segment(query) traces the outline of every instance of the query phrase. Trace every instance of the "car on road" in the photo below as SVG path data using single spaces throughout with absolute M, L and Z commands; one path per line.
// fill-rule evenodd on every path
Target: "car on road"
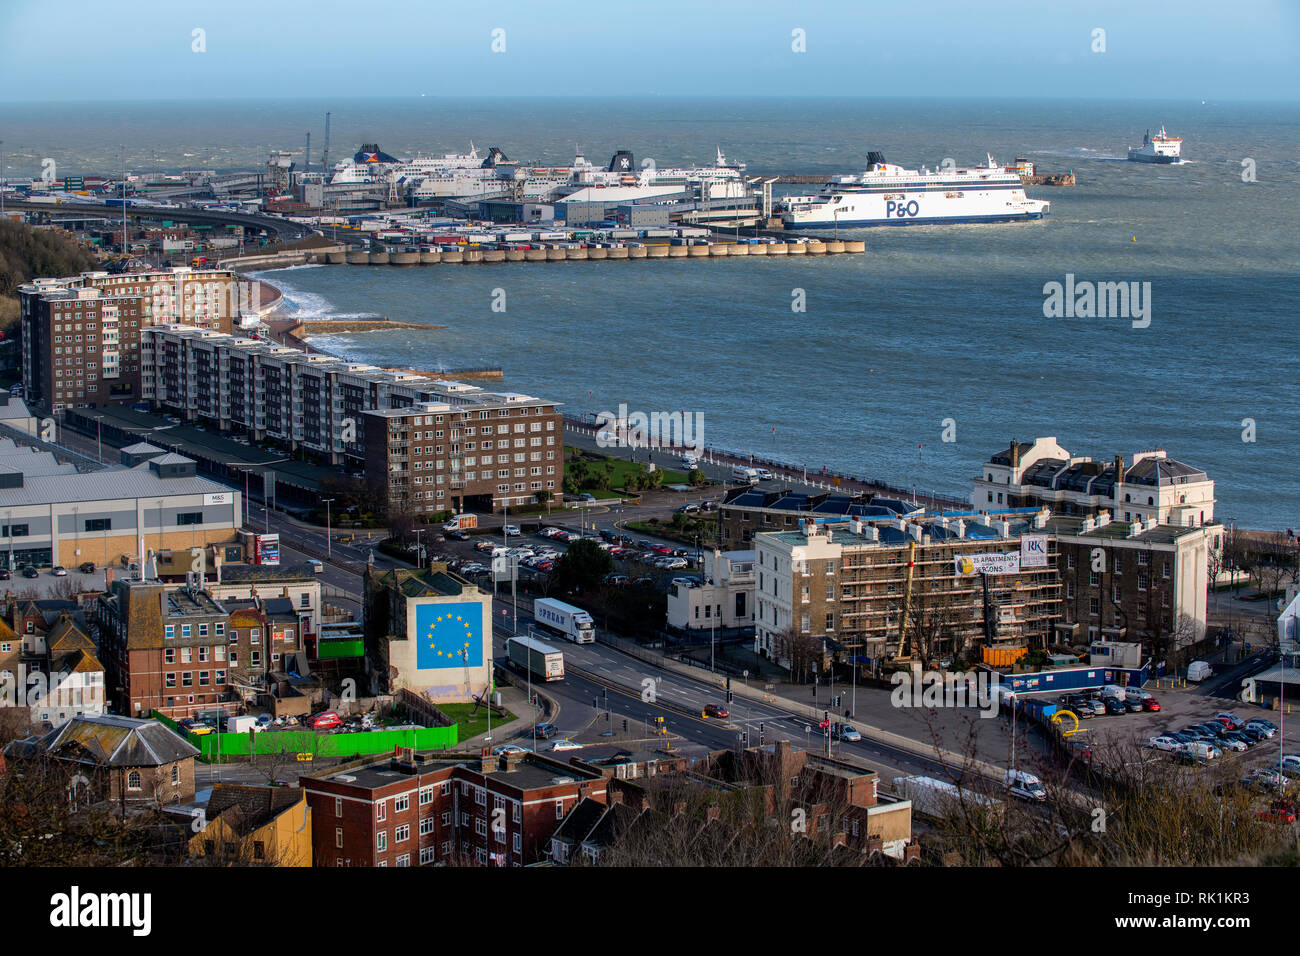
M 726 718 L 730 717 L 729 710 L 723 706 L 718 704 L 711 703 L 705 706 L 704 710 L 705 716 L 720 718 Z
M 39 572 L 33 565 L 26 565 L 23 570 L 23 576 L 26 578 L 39 578 Z
M 326 710 L 319 713 L 311 717 L 308 721 L 308 726 L 314 729 L 320 730 L 337 728 L 343 725 L 343 721 L 335 711 Z
M 550 723 L 540 723 L 534 726 L 534 735 L 539 738 L 544 739 L 549 739 L 557 734 L 558 730 L 554 724 Z
M 553 743 L 550 748 L 551 751 L 567 751 L 571 750 L 582 749 L 583 745 L 575 742 L 567 738 L 561 738 Z
M 521 532 L 518 526 L 511 524 L 506 524 L 503 529 L 504 536 L 519 536 Z
M 54 566 L 51 570 L 51 574 L 58 577 L 67 576 L 69 572 L 62 566 Z
M 698 504 L 692 503 L 688 503 L 680 506 L 674 510 L 674 513 L 683 514 L 693 514 L 698 513 L 700 509 Z
M 462 530 L 456 530 L 447 533 L 446 537 L 452 540 L 461 541 L 468 541 L 471 537 L 468 533 Z
M 531 752 L 526 748 L 512 744 L 507 744 L 493 748 L 492 753 L 498 756 L 509 754 L 521 754 Z
M 764 468 L 754 468 L 760 481 L 767 481 L 775 479 L 773 473 Z
M 862 734 L 849 724 L 841 723 L 834 723 L 831 728 L 833 739 L 848 742 L 858 742 L 862 740 Z
M 1185 749 L 1186 744 L 1169 735 L 1158 735 L 1150 738 L 1148 745 L 1152 748 L 1163 751 L 1172 752 L 1178 752 Z
M 1153 697 L 1147 697 L 1142 699 L 1142 706 L 1144 711 L 1153 712 L 1159 712 L 1162 708 L 1159 700 Z
M 311 565 L 314 573 L 319 574 L 324 573 L 324 563 L 317 559 L 313 558 L 309 558 L 307 563 Z

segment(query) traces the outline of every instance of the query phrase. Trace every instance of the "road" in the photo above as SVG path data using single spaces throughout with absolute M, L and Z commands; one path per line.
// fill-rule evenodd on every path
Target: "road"
M 133 219 L 168 220 L 198 223 L 241 225 L 272 232 L 284 240 L 298 239 L 312 232 L 306 227 L 283 218 L 262 215 L 192 209 L 183 207 L 176 208 L 143 206 L 127 206 L 126 217 Z M 59 204 L 16 201 L 6 199 L 5 209 L 61 214 L 101 213 L 120 220 L 123 207 L 91 202 L 67 202 Z

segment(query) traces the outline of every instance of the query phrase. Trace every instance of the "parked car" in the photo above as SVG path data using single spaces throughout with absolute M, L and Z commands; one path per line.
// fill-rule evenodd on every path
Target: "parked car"
M 1270 722 L 1258 719 L 1253 719 L 1248 721 L 1243 729 L 1247 731 L 1254 730 L 1263 734 L 1264 737 L 1271 738 L 1276 734 L 1278 728 Z
M 1196 765 L 1203 765 L 1207 762 L 1207 758 L 1200 753 L 1189 749 L 1184 749 L 1173 754 L 1175 762 L 1183 764 Z
M 1149 746 L 1158 750 L 1172 752 L 1177 752 L 1183 750 L 1186 745 L 1169 735 L 1160 735 L 1149 738 Z
M 87 561 L 80 564 L 79 567 L 79 572 L 87 574 L 93 574 L 96 570 L 96 566 L 94 562 Z
M 39 572 L 33 565 L 26 565 L 23 570 L 23 576 L 26 578 L 39 578 Z
M 571 750 L 582 749 L 583 745 L 575 742 L 567 738 L 563 738 L 554 742 L 549 749 L 552 751 L 567 751 Z
M 1270 806 L 1269 808 L 1259 811 L 1257 815 L 1259 819 L 1267 822 L 1288 823 L 1295 823 L 1297 819 L 1296 814 L 1293 809 L 1283 806 Z
M 705 706 L 704 711 L 706 716 L 721 718 L 727 718 L 730 716 L 729 711 L 722 705 L 711 703 Z
M 1275 769 L 1285 772 L 1287 771 L 1300 773 L 1300 755 L 1294 754 L 1286 754 L 1276 764 Z
M 1142 699 L 1142 706 L 1144 711 L 1154 712 L 1158 712 L 1162 709 L 1159 701 L 1153 697 L 1147 697 Z
M 0 568 L 0 580 L 11 580 L 12 574 L 10 570 L 6 568 Z
M 1208 760 L 1222 756 L 1222 751 L 1215 743 L 1205 740 L 1199 740 L 1189 743 L 1186 747 L 1186 751 Z
M 521 532 L 518 526 L 511 524 L 504 525 L 503 532 L 505 536 L 519 536 Z
M 1126 709 L 1129 713 L 1141 713 L 1144 709 L 1142 700 L 1130 697 L 1126 697 L 1123 702 Z
M 1229 750 L 1236 752 L 1244 752 L 1248 749 L 1248 745 L 1231 732 L 1220 739 L 1219 745 L 1222 749 Z
M 1103 703 L 1105 709 L 1105 713 L 1111 715 L 1121 715 L 1126 713 L 1127 709 L 1123 702 L 1113 697 L 1106 697 Z
M 337 728 L 343 725 L 343 721 L 337 713 L 333 711 L 323 711 L 309 718 L 308 726 L 314 729 L 320 730 Z
M 1091 711 L 1092 716 L 1104 716 L 1107 712 L 1104 702 L 1100 699 L 1096 698 L 1081 698 L 1079 706 L 1081 710 L 1087 709 Z
M 51 574 L 58 577 L 67 576 L 69 572 L 62 566 L 54 566 L 51 570 Z
M 259 715 L 258 714 L 256 721 L 258 728 L 263 729 L 270 726 L 272 723 L 272 716 L 268 713 L 264 713 Z
M 1290 779 L 1273 769 L 1261 768 L 1253 771 L 1241 780 L 1243 785 L 1263 790 L 1272 789 L 1276 790 L 1280 786 L 1284 791 L 1289 785 Z
M 1247 748 L 1255 746 L 1259 741 L 1248 735 L 1240 731 L 1230 731 L 1224 740 L 1235 740 L 1241 742 Z
M 1261 742 L 1269 736 L 1264 729 L 1247 726 L 1237 732 L 1243 734 L 1257 742 Z
M 1221 712 L 1216 714 L 1214 719 L 1224 723 L 1231 730 L 1238 730 L 1246 723 L 1231 712 Z

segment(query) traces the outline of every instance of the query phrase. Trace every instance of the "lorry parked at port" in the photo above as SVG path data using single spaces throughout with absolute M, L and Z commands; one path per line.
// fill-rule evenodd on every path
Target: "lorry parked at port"
M 535 638 L 523 636 L 515 636 L 507 641 L 507 651 L 510 663 L 520 672 L 529 672 L 537 679 L 545 682 L 562 680 L 564 676 L 563 653 L 558 649 Z
M 538 623 L 547 629 L 567 637 L 576 644 L 594 643 L 594 623 L 589 613 L 575 606 L 550 598 L 542 598 L 534 601 L 534 616 Z

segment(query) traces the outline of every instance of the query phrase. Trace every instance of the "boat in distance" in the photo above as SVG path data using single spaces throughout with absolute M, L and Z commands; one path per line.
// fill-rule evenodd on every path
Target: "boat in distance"
M 1019 171 L 998 165 L 990 155 L 985 166 L 957 167 L 948 160 L 937 169 L 912 170 L 886 162 L 882 152 L 869 152 L 866 170 L 860 174 L 833 176 L 815 196 L 786 196 L 780 216 L 786 229 L 855 228 L 891 225 L 920 225 L 1038 220 L 1050 212 L 1050 202 L 1027 198 Z
M 1144 137 L 1143 144 L 1139 147 L 1130 147 L 1128 151 L 1128 161 L 1155 164 L 1172 164 L 1180 162 L 1180 156 L 1182 139 L 1177 137 L 1169 137 L 1163 125 L 1154 138 L 1148 130 Z

